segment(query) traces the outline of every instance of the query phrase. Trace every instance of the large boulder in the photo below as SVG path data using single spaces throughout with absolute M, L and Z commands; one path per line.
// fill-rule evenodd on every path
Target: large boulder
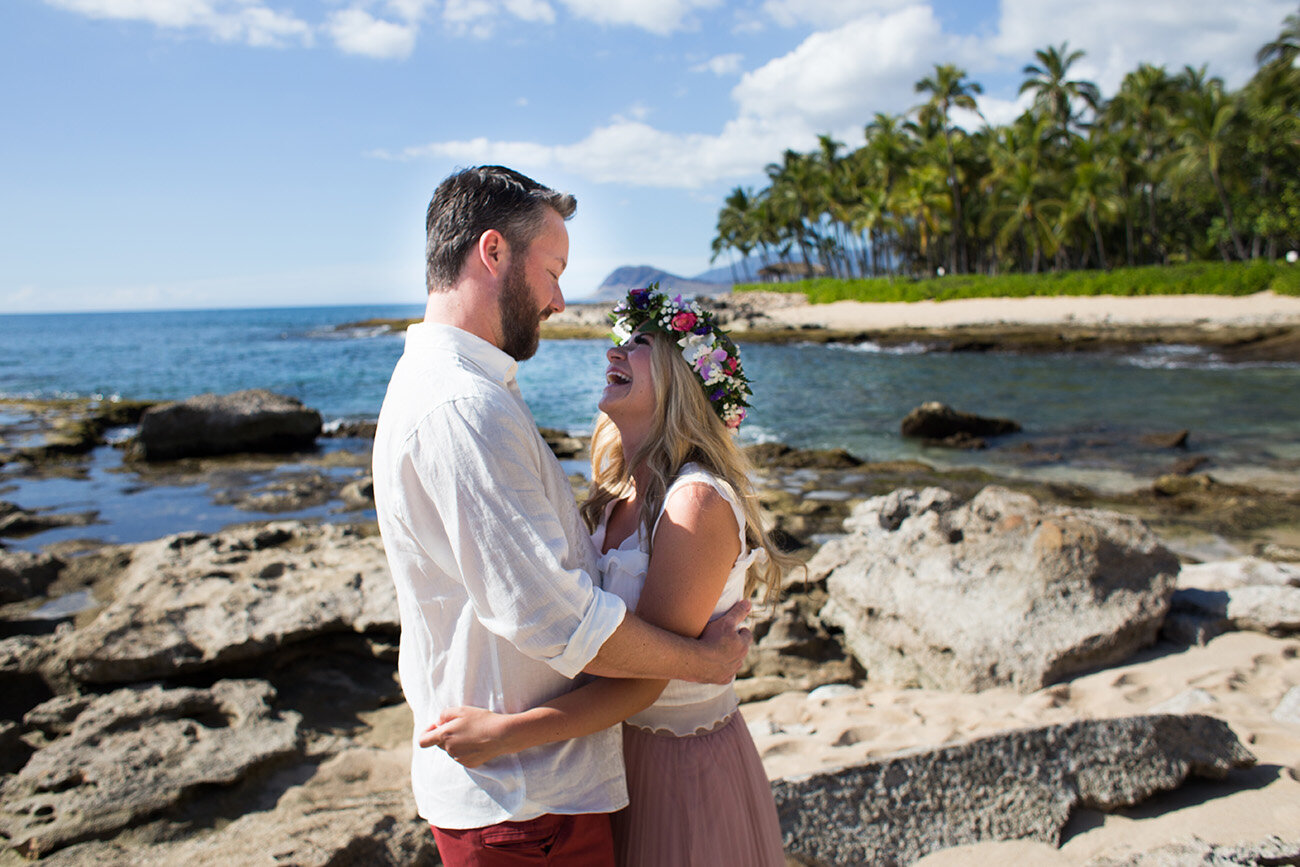
M 321 432 L 322 422 L 319 412 L 305 407 L 296 399 L 260 389 L 252 389 L 225 395 L 203 394 L 183 401 L 155 406 L 142 413 L 135 453 L 149 461 L 197 456 L 254 452 L 282 452 L 311 448 Z
M 1169 606 L 1179 562 L 1138 519 L 1115 513 L 1040 504 L 1030 496 L 990 485 L 965 504 L 944 489 L 902 490 L 858 504 L 844 526 L 851 532 L 824 545 L 808 566 L 813 579 L 826 575 L 829 598 L 821 613 L 822 620 L 843 630 L 845 646 L 865 668 L 870 681 L 969 692 L 1004 685 L 1029 693 L 1075 672 L 1119 662 L 1153 641 Z
M 71 641 L 70 668 L 81 682 L 120 683 L 172 676 L 261 657 L 285 647 L 333 633 L 396 635 L 400 629 L 397 602 L 380 538 L 348 526 L 278 522 L 211 535 L 183 534 L 136 546 L 130 562 L 114 587 L 114 597 L 93 622 L 76 631 Z
M 275 690 L 263 681 L 220 681 L 208 689 L 167 688 L 157 685 L 121 689 L 96 697 L 59 696 L 27 713 L 25 726 L 49 739 L 18 772 L 0 784 L 0 833 L 21 853 L 32 858 L 79 841 L 109 836 L 181 801 L 202 787 L 233 784 L 256 768 L 300 752 L 299 715 L 271 710 Z
M 921 439 L 930 444 L 961 448 L 984 448 L 984 437 L 1000 436 L 1020 431 L 1021 427 L 1017 422 L 1008 419 L 984 417 L 956 410 L 941 402 L 931 401 L 914 408 L 901 422 L 901 432 L 904 437 Z
M 1033 839 L 1056 845 L 1073 811 L 1084 808 L 1107 810 L 1138 803 L 1156 793 L 1179 787 L 1189 775 L 1224 778 L 1232 768 L 1249 767 L 1256 762 L 1225 722 L 1201 715 L 1161 715 L 1087 721 L 1007 732 L 943 748 L 904 753 L 839 770 L 777 780 L 773 784 L 787 855 L 805 865 L 867 864 L 884 866 L 909 864 L 936 850 L 986 841 Z

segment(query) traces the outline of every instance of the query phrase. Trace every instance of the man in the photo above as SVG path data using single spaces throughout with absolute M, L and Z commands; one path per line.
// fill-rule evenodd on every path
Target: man
M 749 608 L 743 603 L 711 625 L 698 642 L 657 629 L 627 612 L 621 600 L 594 587 L 595 557 L 563 471 L 541 438 L 515 381 L 516 365 L 537 351 L 541 321 L 565 307 L 558 281 L 568 262 L 567 219 L 575 212 L 575 201 L 505 167 L 487 166 L 457 172 L 438 185 L 427 213 L 427 301 L 424 322 L 411 326 L 380 413 L 374 452 L 375 504 L 401 611 L 400 675 L 418 735 L 436 724 L 442 709 L 466 705 L 510 713 L 532 707 L 570 690 L 578 674 L 727 682 L 749 648 L 749 631 L 737 628 Z M 627 804 L 619 733 L 613 728 L 588 737 L 546 745 L 466 770 L 438 748 L 415 748 L 411 771 L 417 807 L 431 824 L 444 864 L 611 864 L 613 854 L 607 814 Z

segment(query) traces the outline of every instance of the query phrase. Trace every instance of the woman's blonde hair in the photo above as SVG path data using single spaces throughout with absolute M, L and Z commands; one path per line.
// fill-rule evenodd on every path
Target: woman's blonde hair
M 776 600 L 784 573 L 797 564 L 797 559 L 776 549 L 763 525 L 761 510 L 750 480 L 751 464 L 709 402 L 703 388 L 670 335 L 652 333 L 651 363 L 656 409 L 649 433 L 636 454 L 625 456 L 618 428 L 605 413 L 599 413 L 591 441 L 592 481 L 580 512 L 591 531 L 603 520 L 607 505 L 629 493 L 632 483 L 631 469 L 644 463 L 649 475 L 646 489 L 642 490 L 640 523 L 653 551 L 653 540 L 650 536 L 668 489 L 685 464 L 694 463 L 729 484 L 736 493 L 744 519 L 744 536 L 747 548 L 767 550 L 768 558 L 759 558 L 750 568 L 744 585 L 746 598 L 761 589 L 761 602 L 770 603 Z

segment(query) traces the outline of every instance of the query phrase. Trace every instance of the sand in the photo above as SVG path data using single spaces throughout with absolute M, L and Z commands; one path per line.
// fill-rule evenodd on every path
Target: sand
M 1192 325 L 1246 326 L 1288 324 L 1300 324 L 1300 298 L 1264 292 L 1242 297 L 1199 295 L 1157 296 L 1068 296 L 1013 298 L 985 298 L 905 303 L 870 303 L 845 301 L 828 304 L 779 307 L 767 312 L 772 319 L 790 326 L 817 325 L 833 329 L 854 330 L 905 328 L 938 328 L 968 325 L 1107 324 L 1169 326 Z
M 1073 818 L 1060 847 L 1029 841 L 978 844 L 933 853 L 918 863 L 931 867 L 1009 864 L 1076 865 L 1098 856 L 1144 851 L 1191 837 L 1222 845 L 1254 843 L 1274 835 L 1300 841 L 1300 723 L 1277 720 L 1273 714 L 1287 691 L 1300 685 L 1300 641 L 1238 631 L 1222 635 L 1203 647 L 1184 648 L 1162 643 L 1125 665 L 1081 676 L 1026 695 L 1004 688 L 969 694 L 872 686 L 830 688 L 820 693 L 789 693 L 741 707 L 771 778 L 840 767 L 910 748 L 946 745 L 1001 730 L 1155 712 L 1197 712 L 1223 718 L 1260 762 L 1254 769 L 1234 772 L 1225 781 L 1190 780 L 1184 787 L 1113 815 L 1086 811 Z

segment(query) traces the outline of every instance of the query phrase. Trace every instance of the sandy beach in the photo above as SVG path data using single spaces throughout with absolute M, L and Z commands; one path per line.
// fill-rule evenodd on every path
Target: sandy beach
M 909 328 L 946 328 L 974 325 L 1041 325 L 1226 326 L 1239 327 L 1300 324 L 1300 298 L 1264 292 L 1244 297 L 1196 295 L 1156 296 L 1068 296 L 1013 298 L 985 298 L 907 303 L 869 303 L 846 301 L 815 305 L 772 306 L 767 316 L 789 327 L 813 325 L 831 329 L 854 330 Z

